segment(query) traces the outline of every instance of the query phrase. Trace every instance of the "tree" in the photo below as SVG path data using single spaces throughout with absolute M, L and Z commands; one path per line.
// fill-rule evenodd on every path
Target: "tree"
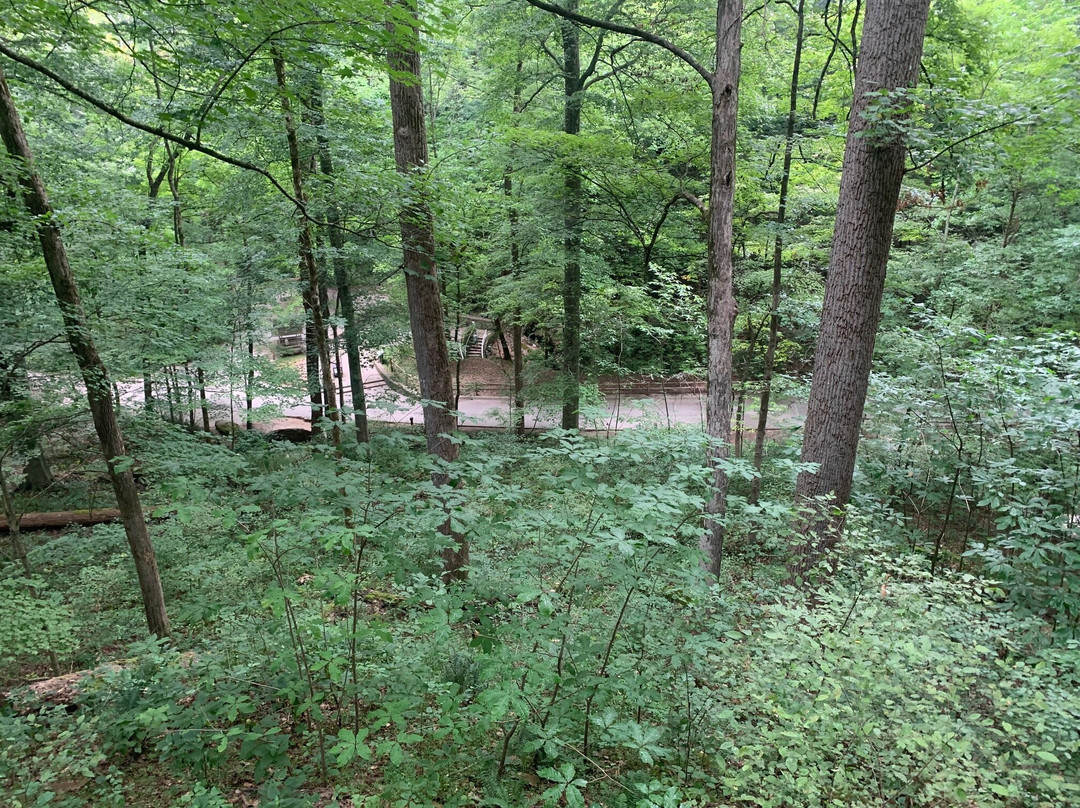
M 774 243 L 768 340 L 765 356 L 756 429 L 753 460 L 755 469 L 761 471 L 763 461 L 765 441 L 779 333 L 780 319 L 779 311 L 782 281 L 784 235 L 783 230 L 786 220 L 794 141 L 802 51 L 804 42 L 805 0 L 799 0 L 796 10 L 797 28 L 789 94 L 789 104 L 785 130 L 783 163 L 776 218 L 777 231 Z M 761 477 L 757 476 L 751 484 L 750 502 L 756 503 L 760 497 Z
M 94 424 L 112 483 L 139 581 L 144 609 L 150 632 L 161 638 L 169 636 L 169 625 L 155 553 L 143 515 L 138 492 L 114 408 L 106 369 L 97 352 L 67 256 L 59 227 L 49 202 L 43 182 L 33 167 L 32 154 L 2 68 L 0 66 L 0 136 L 10 157 L 22 165 L 20 176 L 25 206 L 37 221 L 37 231 L 45 262 L 62 315 L 67 339 L 81 371 Z
M 447 463 L 457 460 L 458 448 L 452 434 L 457 430 L 457 417 L 450 409 L 453 391 L 435 252 L 434 219 L 426 197 L 425 178 L 428 156 L 420 64 L 417 7 L 415 0 L 402 0 L 394 9 L 405 13 L 396 15 L 390 26 L 395 37 L 389 48 L 390 92 L 395 157 L 398 170 L 406 179 L 407 193 L 399 215 L 410 325 L 423 407 L 425 433 L 429 454 Z M 449 517 L 440 531 L 451 537 L 452 545 L 443 552 L 444 578 L 449 581 L 466 578 L 470 547 L 465 536 L 452 533 Z M 434 474 L 435 485 L 447 485 L 450 477 L 444 470 Z
M 737 307 L 734 294 L 733 226 L 736 128 L 743 0 L 718 0 L 716 11 L 714 69 L 710 71 L 688 52 L 669 40 L 640 28 L 590 17 L 538 0 L 526 0 L 533 6 L 581 24 L 639 38 L 669 51 L 694 69 L 708 83 L 712 108 L 710 136 L 709 205 L 695 199 L 707 219 L 708 241 L 707 337 L 707 381 L 706 430 L 712 441 L 709 451 L 714 493 L 707 506 L 706 530 L 701 539 L 701 549 L 706 554 L 710 571 L 718 575 L 723 557 L 724 525 L 728 480 L 723 464 L 728 452 L 732 414 L 732 336 Z
M 290 157 L 291 174 L 294 194 L 301 212 L 301 222 L 299 232 L 299 258 L 301 271 L 307 282 L 304 298 L 310 321 L 309 335 L 314 335 L 317 350 L 318 366 L 321 370 L 322 390 L 325 394 L 324 409 L 332 423 L 332 439 L 335 446 L 340 446 L 339 414 L 335 399 L 335 388 L 332 375 L 326 329 L 320 297 L 319 273 L 315 258 L 312 228 L 305 206 L 306 196 L 303 181 L 299 144 L 287 89 L 283 58 L 275 52 L 273 63 L 284 119 Z M 309 390 L 313 390 L 312 379 L 308 379 Z M 310 356 L 311 347 L 309 338 L 308 351 Z M 313 420 L 317 412 L 313 406 Z
M 331 260 L 341 313 L 344 321 L 344 339 L 348 361 L 350 391 L 358 442 L 369 442 L 369 433 L 359 347 L 358 326 L 353 292 L 343 254 L 345 244 L 343 231 L 340 226 L 342 217 L 340 206 L 335 198 L 331 198 L 326 206 L 327 236 L 332 253 Z M 322 77 L 317 73 L 312 77 L 310 97 L 311 124 L 316 130 L 319 170 L 327 182 L 333 184 L 334 168 L 329 138 L 324 129 L 323 96 Z M 333 195 L 332 184 L 328 192 Z
M 842 518 L 835 515 L 848 503 L 883 293 L 897 202 L 907 154 L 889 94 L 894 90 L 913 86 L 917 80 L 930 0 L 872 0 L 868 3 L 856 72 L 856 92 L 850 115 L 826 289 L 804 434 L 802 461 L 819 464 L 816 471 L 799 474 L 795 496 L 805 501 L 832 494 L 832 514 L 813 517 L 813 527 L 794 548 L 788 571 L 793 578 L 802 577 L 837 541 Z

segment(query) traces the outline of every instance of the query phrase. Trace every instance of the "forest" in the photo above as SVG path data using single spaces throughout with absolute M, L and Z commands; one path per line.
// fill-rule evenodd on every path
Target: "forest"
M 530 808 L 1062 808 L 1080 804 L 1080 6 L 1058 0 L 276 0 L 5 0 L 0 32 L 0 808 L 359 808 L 420 806 Z

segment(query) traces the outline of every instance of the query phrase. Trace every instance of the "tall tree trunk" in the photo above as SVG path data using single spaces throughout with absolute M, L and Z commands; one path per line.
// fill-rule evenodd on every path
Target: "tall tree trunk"
M 331 258 L 340 311 L 345 324 L 344 338 L 349 371 L 350 394 L 358 442 L 368 442 L 370 438 L 359 348 L 359 335 L 354 296 L 349 279 L 344 257 L 344 232 L 341 228 L 341 212 L 331 186 L 328 190 L 330 198 L 326 211 L 328 238 L 332 252 Z M 311 96 L 312 125 L 316 128 L 319 170 L 331 185 L 334 171 L 329 139 L 323 130 L 325 119 L 323 111 L 321 77 L 316 77 Z
M 143 385 L 144 407 L 147 412 L 152 412 L 154 399 L 153 388 L 153 379 L 152 374 L 147 363 L 144 362 L 143 377 Z
M 416 0 L 399 0 L 398 4 L 408 15 L 408 21 L 399 20 L 389 24 L 392 40 L 388 54 L 394 146 L 397 169 L 412 186 L 406 194 L 408 200 L 399 215 L 410 323 L 421 395 L 425 401 L 423 412 L 428 451 L 441 460 L 451 462 L 458 458 L 458 448 L 452 437 L 457 428 L 457 418 L 448 408 L 453 394 L 435 251 L 434 221 L 426 196 L 427 143 L 421 81 Z M 443 553 L 443 578 L 448 581 L 465 579 L 469 560 L 469 545 L 466 536 L 452 532 L 449 516 L 440 531 L 453 542 Z M 450 481 L 447 472 L 434 475 L 435 485 L 446 485 Z
M 565 232 L 564 236 L 563 311 L 563 384 L 561 425 L 563 429 L 578 429 L 580 424 L 581 281 L 582 191 L 581 175 L 573 157 L 568 159 L 564 174 L 563 212 Z M 576 24 L 564 18 L 559 20 L 563 52 L 564 88 L 564 133 L 571 136 L 580 135 L 583 92 L 580 52 L 580 33 Z M 577 0 L 566 0 L 568 10 L 577 12 Z
M 171 152 L 166 151 L 166 163 L 155 174 L 153 160 L 156 141 L 150 147 L 145 166 L 145 172 L 148 185 L 148 208 L 147 213 L 142 222 L 144 233 L 148 233 L 153 225 L 152 209 L 159 195 L 161 185 L 169 171 Z M 143 384 L 144 406 L 147 412 L 153 412 L 153 380 L 151 363 L 144 358 L 143 363 Z M 145 240 L 139 250 L 140 257 L 145 258 L 147 254 L 147 248 Z
M 802 541 L 794 545 L 789 570 L 792 579 L 800 579 L 837 543 L 843 518 L 836 516 L 848 503 L 882 299 L 897 201 L 904 171 L 905 145 L 899 136 L 872 130 L 863 115 L 871 103 L 882 104 L 882 96 L 866 94 L 914 86 L 917 79 L 930 0 L 871 0 L 867 4 L 856 78 L 856 90 L 849 121 L 838 207 L 804 435 L 802 461 L 819 464 L 818 471 L 799 474 L 795 497 L 804 502 L 830 493 L 835 498 L 829 511 L 815 515 Z
M 138 493 L 109 391 L 108 375 L 95 347 L 56 219 L 53 215 L 42 180 L 33 167 L 32 155 L 1 66 L 0 68 L 0 133 L 9 154 L 24 166 L 20 179 L 23 186 L 25 204 L 35 219 L 45 262 L 63 318 L 67 339 L 81 371 L 95 428 L 108 469 L 137 573 L 148 627 L 153 634 L 163 638 L 169 636 L 169 626 L 155 553 L 143 516 Z
M 200 402 L 200 406 L 204 431 L 211 432 L 208 401 L 206 393 L 205 376 L 204 370 L 197 365 L 196 370 Z
M 171 382 L 170 366 L 165 366 L 163 369 L 169 415 L 169 423 L 175 423 L 175 415 L 173 395 L 173 388 Z
M 254 362 L 255 357 L 253 336 L 249 323 L 247 346 L 248 359 L 249 367 L 245 379 L 245 427 L 249 432 L 253 427 L 253 398 L 255 377 Z
M 322 390 L 319 380 L 320 376 L 319 355 L 317 343 L 317 335 L 314 324 L 313 309 L 309 284 L 305 282 L 302 289 L 302 298 L 305 315 L 305 376 L 310 404 L 312 435 L 317 437 L 321 432 L 320 424 L 324 413 L 323 409 Z
M 513 383 L 514 391 L 513 416 L 515 433 L 519 436 L 525 436 L 524 361 L 522 339 L 522 313 L 520 305 L 515 307 L 512 334 Z M 521 252 L 518 240 L 519 226 L 519 212 L 513 197 L 513 163 L 507 165 L 504 175 L 503 189 L 509 203 L 508 215 L 511 275 L 516 284 L 521 282 Z M 523 68 L 523 61 L 519 59 L 516 66 L 513 113 L 519 116 L 524 110 L 521 91 L 521 75 Z M 511 145 L 511 157 L 513 159 L 513 145 Z
M 335 446 L 339 446 L 341 439 L 338 410 L 335 404 L 336 393 L 332 375 L 326 326 L 323 318 L 319 285 L 319 273 L 315 258 L 311 223 L 306 211 L 304 186 L 299 144 L 286 82 L 284 60 L 276 52 L 273 57 L 274 70 L 284 119 L 289 152 L 294 195 L 301 208 L 301 219 L 299 231 L 299 263 L 302 277 L 307 277 L 307 302 L 310 307 L 311 325 L 314 334 L 319 366 L 321 371 L 321 386 L 326 395 L 325 407 L 332 424 L 332 439 Z M 313 430 L 315 425 L 315 413 L 313 405 Z
M 716 25 L 716 68 L 711 80 L 712 106 L 710 169 L 710 196 L 708 210 L 708 243 L 709 271 L 706 307 L 708 328 L 706 431 L 712 442 L 707 456 L 713 469 L 713 495 L 706 506 L 705 531 L 699 544 L 707 556 L 709 569 L 715 575 L 719 574 L 723 556 L 724 526 L 728 480 L 723 464 L 728 455 L 732 414 L 732 340 L 737 307 L 734 295 L 733 221 L 737 106 L 741 42 L 742 0 L 718 0 Z
M 185 246 L 181 200 L 179 192 L 179 162 L 180 154 L 176 153 L 173 146 L 166 141 L 164 145 L 167 157 L 167 180 L 172 200 L 172 216 L 174 239 L 175 244 L 181 247 Z
M 189 424 L 189 432 L 193 433 L 196 431 L 195 422 L 195 402 L 194 389 L 190 365 L 185 361 L 185 376 L 187 399 L 187 405 Z
M 782 285 L 784 230 L 789 192 L 798 96 L 805 15 L 805 0 L 799 0 L 797 8 L 797 29 L 789 95 L 789 108 L 786 122 L 784 155 L 776 221 L 777 231 L 774 246 L 768 343 L 765 356 L 756 430 L 753 461 L 755 469 L 760 472 L 762 467 L 778 340 L 780 319 L 779 310 Z M 753 478 L 748 499 L 753 505 L 759 501 L 761 489 L 761 476 Z

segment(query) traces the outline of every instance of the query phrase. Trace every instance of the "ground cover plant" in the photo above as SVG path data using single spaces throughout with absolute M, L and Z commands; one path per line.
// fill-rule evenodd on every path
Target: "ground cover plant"
M 709 477 L 696 432 L 627 432 L 608 442 L 558 434 L 528 445 L 470 438 L 453 499 L 434 498 L 429 462 L 414 434 L 386 432 L 354 459 L 255 441 L 236 451 L 208 445 L 169 425 L 144 421 L 135 430 L 147 455 L 172 458 L 143 471 L 156 487 L 159 552 L 174 613 L 173 642 L 133 642 L 139 619 L 117 529 L 97 527 L 34 543 L 31 565 L 51 571 L 52 588 L 75 592 L 61 638 L 41 634 L 33 650 L 54 649 L 69 668 L 108 656 L 121 662 L 94 675 L 71 707 L 41 707 L 14 690 L 4 711 L 1 773 L 10 805 L 136 804 L 150 781 L 159 805 L 363 805 L 693 805 L 1066 804 L 1075 797 L 1080 649 L 1073 640 L 1053 640 L 1044 620 L 1006 608 L 1000 584 L 972 573 L 932 572 L 927 552 L 896 552 L 897 529 L 880 513 L 849 516 L 849 553 L 829 586 L 809 605 L 781 585 L 776 565 L 733 561 L 721 584 L 710 584 L 697 563 L 696 537 Z M 446 511 L 473 545 L 470 581 L 446 586 L 435 563 Z M 768 552 L 751 534 L 791 516 L 774 503 L 739 513 L 733 555 Z M 35 624 L 43 615 L 15 610 L 7 625 Z M 34 656 L 25 648 L 5 668 L 11 677 Z M 796 466 L 771 470 L 791 478 Z

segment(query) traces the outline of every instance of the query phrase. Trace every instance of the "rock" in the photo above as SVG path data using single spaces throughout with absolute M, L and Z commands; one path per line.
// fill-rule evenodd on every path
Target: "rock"
M 235 434 L 242 430 L 242 427 L 234 422 L 225 420 L 217 420 L 215 423 L 215 429 L 220 435 L 229 436 Z
M 297 428 L 280 428 L 267 433 L 270 440 L 283 441 L 294 443 L 306 443 L 311 441 L 312 435 L 311 431 L 307 429 Z

